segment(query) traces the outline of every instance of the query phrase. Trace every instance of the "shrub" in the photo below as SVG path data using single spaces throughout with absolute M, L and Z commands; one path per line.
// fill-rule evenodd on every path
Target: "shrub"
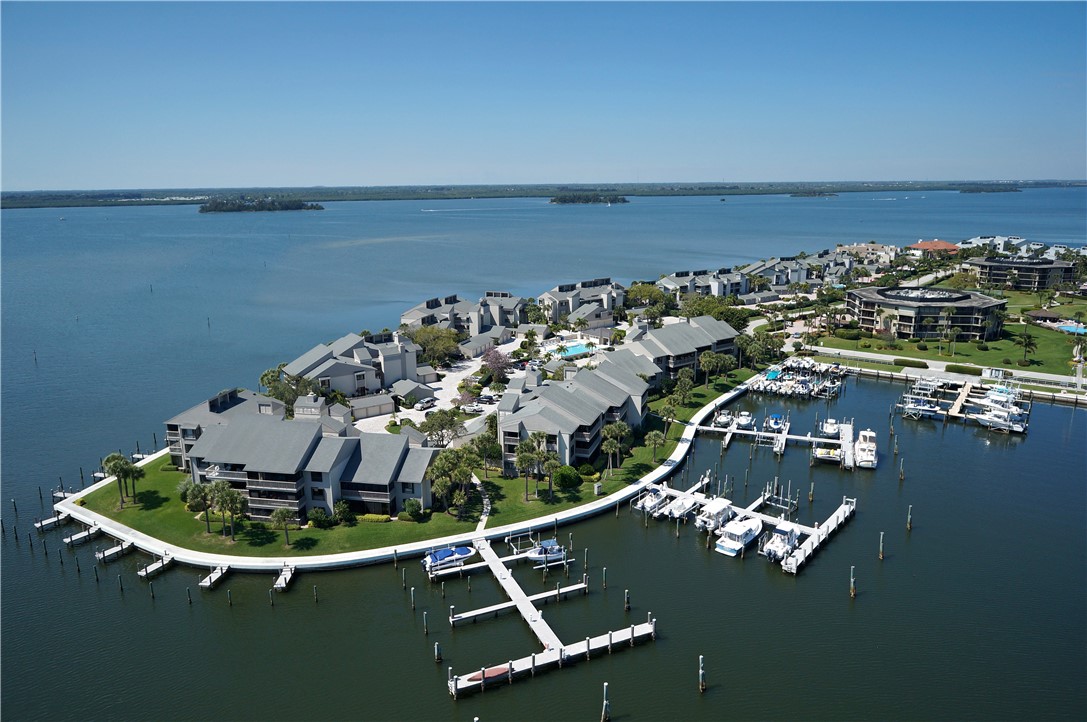
M 595 468 L 590 464 L 584 463 L 578 467 L 577 472 L 582 476 L 593 476 L 596 472 Z
M 976 349 L 980 351 L 988 351 L 990 346 L 984 342 L 980 342 L 975 345 Z
M 927 351 L 929 347 L 928 346 L 925 342 L 918 342 L 916 345 L 916 349 L 919 351 Z
M 194 483 L 191 478 L 187 477 L 178 483 L 177 490 L 179 499 L 183 504 L 187 504 L 188 500 L 188 493 L 191 486 Z
M 947 364 L 946 371 L 953 373 L 957 373 L 978 376 L 982 375 L 982 369 L 979 367 L 956 364 Z
M 178 470 L 176 466 L 172 464 L 164 464 L 159 468 L 163 471 L 168 471 L 172 472 Z
M 914 337 L 915 338 L 909 338 L 908 341 L 910 343 L 919 343 L 923 340 L 922 339 Z
M 354 526 L 357 521 L 357 516 L 346 501 L 342 500 L 335 503 L 333 507 L 334 513 L 334 518 L 336 522 L 343 523 L 348 526 Z
M 365 514 L 358 518 L 361 521 L 365 523 L 386 523 L 392 521 L 388 515 L 380 514 Z
M 1003 358 L 1002 360 L 1002 364 L 1006 365 L 1010 365 L 1013 361 L 1009 358 Z
M 1025 359 L 1020 359 L 1016 361 L 1016 364 L 1021 367 L 1025 367 L 1030 366 L 1031 362 L 1029 360 Z
M 397 520 L 403 522 L 415 522 L 415 517 L 407 511 L 400 511 L 397 516 Z
M 422 506 L 420 501 L 414 498 L 410 498 L 404 501 L 404 513 L 408 514 L 412 520 L 418 519 L 422 512 Z
M 835 336 L 844 340 L 859 340 L 861 337 L 861 333 L 858 329 L 846 328 L 840 328 L 834 331 Z
M 578 470 L 573 467 L 568 465 L 564 465 L 555 472 L 554 480 L 556 485 L 561 489 L 566 490 L 570 490 L 578 488 L 582 482 L 582 475 L 578 473 Z
M 864 342 L 860 343 L 860 348 L 865 348 L 865 349 L 873 347 L 871 343 L 867 341 Z
M 335 525 L 335 520 L 327 512 L 323 507 L 315 507 L 308 511 L 308 520 L 315 528 L 324 529 L 330 528 Z
M 926 369 L 929 368 L 927 363 L 922 360 L 907 358 L 896 358 L 893 360 L 893 364 L 905 367 L 918 368 L 922 368 Z

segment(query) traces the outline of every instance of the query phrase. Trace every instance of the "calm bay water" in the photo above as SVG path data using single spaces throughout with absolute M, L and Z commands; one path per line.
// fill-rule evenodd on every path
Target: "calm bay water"
M 624 207 L 555 207 L 539 199 L 330 204 L 322 213 L 198 215 L 192 207 L 6 211 L 2 218 L 2 444 L 4 520 L 2 583 L 3 715 L 15 719 L 327 718 L 430 719 L 595 718 L 608 680 L 616 719 L 808 716 L 818 718 L 1079 718 L 1085 713 L 1087 586 L 1085 413 L 1039 405 L 1028 438 L 1000 437 L 957 425 L 895 422 L 908 478 L 899 485 L 886 410 L 901 388 L 886 384 L 852 384 L 832 412 L 880 432 L 881 469 L 844 475 L 823 466 L 809 469 L 804 451 L 791 448 L 780 463 L 766 452 L 752 460 L 749 494 L 773 475 L 803 491 L 815 480 L 815 504 L 801 503 L 801 521 L 823 520 L 845 495 L 858 498 L 858 514 L 796 579 L 753 556 L 741 562 L 707 552 L 691 526 L 681 531 L 622 513 L 573 526 L 574 546 L 589 549 L 593 594 L 546 608 L 559 637 L 574 640 L 656 615 L 662 632 L 656 642 L 454 703 L 444 691 L 445 666 L 432 663 L 432 642 L 441 641 L 447 664 L 460 671 L 525 655 L 537 644 L 516 614 L 450 632 L 442 620 L 449 603 L 464 609 L 503 600 L 491 580 L 447 584 L 447 600 L 409 564 L 419 602 L 414 614 L 391 566 L 299 577 L 297 588 L 267 606 L 268 578 L 241 575 L 231 578 L 232 609 L 223 589 L 184 600 L 198 573 L 184 567 L 157 578 L 152 601 L 131 557 L 92 574 L 93 548 L 59 555 L 59 534 L 25 539 L 34 516 L 42 515 L 36 488 L 74 482 L 111 449 L 149 448 L 164 419 L 227 386 L 255 386 L 259 372 L 347 331 L 395 326 L 402 310 L 432 295 L 502 289 L 532 296 L 558 283 L 605 275 L 627 282 L 685 268 L 735 265 L 762 257 L 867 240 L 903 244 L 922 238 L 1009 234 L 1052 243 L 1087 244 L 1087 195 L 1080 189 L 1011 194 L 858 194 L 829 199 L 767 197 L 634 199 Z M 789 410 L 797 429 L 811 429 L 826 405 L 751 398 L 741 408 Z M 708 439 L 697 442 L 692 475 L 718 463 L 720 446 Z M 723 470 L 742 479 L 749 462 L 746 445 L 728 451 Z M 697 655 L 706 654 L 710 690 L 697 694 Z M 517 576 L 531 592 L 554 586 L 519 568 Z M 849 565 L 857 565 L 860 595 L 848 600 Z M 886 532 L 887 559 L 876 560 L 880 530 Z M 622 612 L 623 588 L 630 588 L 635 609 Z M 914 532 L 904 531 L 908 504 L 914 504 Z M 600 566 L 608 566 L 608 590 L 599 590 Z M 422 610 L 430 611 L 430 636 L 422 635 Z

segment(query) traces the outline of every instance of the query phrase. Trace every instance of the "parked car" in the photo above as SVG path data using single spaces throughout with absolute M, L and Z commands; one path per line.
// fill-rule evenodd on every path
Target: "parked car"
M 417 402 L 414 406 L 415 410 L 419 411 L 431 408 L 436 405 L 437 401 L 434 397 L 429 397 L 421 400 Z
M 496 402 L 495 398 L 489 394 L 483 394 L 478 399 L 479 403 L 486 404 L 492 404 Z
M 481 414 L 484 412 L 484 408 L 481 404 L 477 403 L 471 403 L 463 406 L 462 409 L 465 413 L 476 414 Z

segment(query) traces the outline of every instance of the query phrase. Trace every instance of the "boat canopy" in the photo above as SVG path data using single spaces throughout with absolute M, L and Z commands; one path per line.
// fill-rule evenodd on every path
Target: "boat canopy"
M 718 497 L 707 502 L 703 507 L 702 515 L 715 515 L 731 507 L 732 503 L 731 501 L 722 497 Z

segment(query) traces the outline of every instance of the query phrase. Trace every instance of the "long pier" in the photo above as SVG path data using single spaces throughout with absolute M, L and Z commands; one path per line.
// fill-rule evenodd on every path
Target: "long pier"
M 826 541 L 838 528 L 849 520 L 855 514 L 856 500 L 843 497 L 843 502 L 822 525 L 809 531 L 807 527 L 798 527 L 810 535 L 791 554 L 783 559 L 780 564 L 783 571 L 796 575 L 799 570 L 814 554 L 820 545 Z
M 33 526 L 39 531 L 43 532 L 59 526 L 68 522 L 71 518 L 70 513 L 64 512 L 36 521 Z
M 463 694 L 484 690 L 487 685 L 503 681 L 511 684 L 516 677 L 534 676 L 536 671 L 591 658 L 593 653 L 604 650 L 611 652 L 616 644 L 627 644 L 631 646 L 640 639 L 655 638 L 655 620 L 650 616 L 647 622 L 568 644 L 563 643 L 545 620 L 542 611 L 535 606 L 537 601 L 560 600 L 575 592 L 588 593 L 588 578 L 583 575 L 582 582 L 529 596 L 519 585 L 506 565 L 510 562 L 527 557 L 526 552 L 500 557 L 486 538 L 479 538 L 472 542 L 484 560 L 481 564 L 488 567 L 506 594 L 510 601 L 457 614 L 454 606 L 450 607 L 449 621 L 452 628 L 459 622 L 476 619 L 515 608 L 543 647 L 543 651 L 498 665 L 483 668 L 464 675 L 455 675 L 451 666 L 447 683 L 449 692 L 455 699 Z M 441 570 L 459 572 L 468 566 L 477 567 L 479 563 L 451 570 Z
M 98 535 L 101 531 L 101 527 L 95 524 L 78 533 L 63 538 L 63 543 L 70 546 L 78 545 L 86 542 Z

